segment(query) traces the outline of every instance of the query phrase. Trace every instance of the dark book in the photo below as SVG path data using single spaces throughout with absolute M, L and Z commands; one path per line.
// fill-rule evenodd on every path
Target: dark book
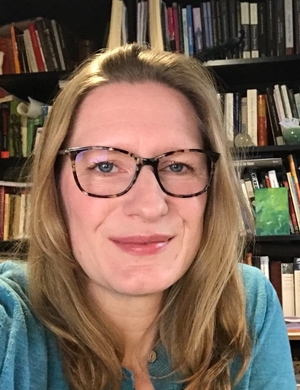
M 292 88 L 287 88 L 288 97 L 293 118 L 299 118 L 299 116 L 296 104 L 294 93 Z
M 300 0 L 294 0 L 293 3 L 294 7 L 293 11 L 294 31 L 294 42 L 295 52 L 296 54 L 300 54 Z
M 201 18 L 202 34 L 203 49 L 204 49 L 208 48 L 207 43 L 208 36 L 207 38 L 206 34 L 207 36 L 207 31 L 205 27 L 205 17 L 204 2 L 201 2 L 200 5 L 200 14 Z
M 276 145 L 284 145 L 284 143 L 281 128 L 279 124 L 279 121 L 274 98 L 273 93 L 273 89 L 267 86 L 266 91 L 267 107 L 273 138 L 275 146 Z
M 221 0 L 219 3 L 220 7 L 221 25 L 221 35 L 222 43 L 226 43 L 231 37 L 230 38 L 229 23 L 229 16 L 228 12 L 227 1 Z M 224 55 L 228 58 L 232 58 L 232 56 L 229 50 Z
M 137 38 L 137 4 L 136 0 L 126 0 L 127 11 L 128 29 L 128 43 L 131 43 L 136 42 Z
M 234 163 L 238 165 L 238 166 L 245 167 L 265 168 L 269 167 L 269 168 L 282 166 L 283 162 L 281 157 L 271 157 L 269 158 L 259 158 L 247 159 L 239 160 Z
M 245 58 L 250 58 L 251 56 L 251 46 L 250 25 L 250 6 L 249 2 L 242 2 L 240 3 L 241 23 L 241 28 L 244 33 L 244 37 L 242 47 L 242 57 Z
M 276 0 L 274 3 L 275 12 L 274 10 L 275 18 L 275 28 L 276 50 L 276 55 L 280 56 L 281 55 L 285 55 L 285 35 L 284 4 L 284 0 Z
M 30 69 L 27 56 L 26 53 L 26 51 L 24 39 L 24 35 L 22 34 L 18 34 L 16 37 L 17 40 L 18 50 L 19 61 L 21 69 L 21 73 L 29 73 L 30 71 Z
M 217 0 L 211 0 L 210 5 L 211 3 L 211 16 L 212 28 L 212 32 L 213 46 L 218 46 L 220 42 L 219 37 L 218 29 L 217 14 Z
M 266 12 L 266 3 L 262 1 L 258 3 L 258 45 L 259 57 L 263 57 L 267 56 L 267 33 Z
M 237 16 L 237 1 L 235 0 L 227 0 L 227 4 L 228 22 L 228 31 L 229 39 L 234 38 L 238 36 Z M 238 51 L 235 49 L 233 53 L 233 58 L 238 58 Z
M 223 41 L 222 30 L 221 17 L 220 2 L 223 0 L 215 0 L 216 19 L 217 25 L 218 41 L 217 41 L 219 45 L 225 41 Z
M 282 305 L 282 287 L 281 268 L 281 261 L 270 261 L 269 264 L 269 268 L 270 280 L 276 292 L 281 305 Z
M 37 18 L 34 23 L 35 23 L 36 28 L 43 53 L 46 65 L 48 71 L 52 71 L 59 70 L 58 64 L 56 58 L 55 59 L 55 54 L 52 42 L 49 29 L 46 24 L 44 18 Z
M 275 30 L 276 24 L 276 19 L 275 14 L 274 1 L 272 0 L 266 0 L 266 8 L 267 28 L 267 56 L 275 56 L 276 54 L 276 43 L 275 36 L 276 28 Z
M 259 57 L 258 42 L 258 12 L 257 3 L 250 3 L 250 45 L 251 57 L 254 58 Z
M 179 37 L 180 49 L 180 53 L 184 53 L 184 46 L 183 29 L 182 12 L 182 6 L 181 4 L 177 4 L 178 22 Z
M 0 104 L 0 115 L 2 134 L 2 141 L 1 143 L 2 145 L 0 153 L 1 153 L 1 158 L 6 158 L 10 157 L 9 152 L 9 131 L 10 111 L 10 107 L 9 102 L 5 102 Z
M 241 107 L 241 101 L 242 97 L 241 92 L 235 92 L 234 95 L 234 114 L 233 112 L 234 118 L 234 136 L 238 135 L 236 134 L 242 133 L 242 126 Z

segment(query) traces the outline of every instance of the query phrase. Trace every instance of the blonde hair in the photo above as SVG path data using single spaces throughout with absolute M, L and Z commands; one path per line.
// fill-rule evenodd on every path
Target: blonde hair
M 95 313 L 91 301 L 86 292 L 86 277 L 73 256 L 58 189 L 59 164 L 57 153 L 69 136 L 80 104 L 89 91 L 101 85 L 120 82 L 137 83 L 148 81 L 161 83 L 177 90 L 186 96 L 195 109 L 201 121 L 201 133 L 205 148 L 219 152 L 221 156 L 209 191 L 204 220 L 203 234 L 198 254 L 187 273 L 164 293 L 161 311 L 157 319 L 157 341 L 162 343 L 170 355 L 173 368 L 179 370 L 188 390 L 228 390 L 232 388 L 229 370 L 230 364 L 238 355 L 242 360 L 239 378 L 245 370 L 249 359 L 251 342 L 247 330 L 245 315 L 245 299 L 238 266 L 244 247 L 244 241 L 241 232 L 241 210 L 243 198 L 234 177 L 234 170 L 222 125 L 222 116 L 212 78 L 207 70 L 199 63 L 182 55 L 165 52 L 158 52 L 133 44 L 94 55 L 74 73 L 55 101 L 36 154 L 32 174 L 32 211 L 30 219 L 29 272 L 30 297 L 36 314 L 56 336 L 60 345 L 66 377 L 72 389 L 120 389 L 122 377 L 121 364 L 125 347 L 116 329 L 103 314 Z

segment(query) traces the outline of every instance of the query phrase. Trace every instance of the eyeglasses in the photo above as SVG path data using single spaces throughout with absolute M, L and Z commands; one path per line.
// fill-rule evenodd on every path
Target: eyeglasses
M 79 189 L 88 196 L 103 198 L 111 198 L 123 195 L 130 190 L 136 181 L 143 166 L 148 165 L 152 167 L 155 176 L 162 190 L 167 194 L 174 197 L 185 198 L 197 196 L 206 192 L 212 180 L 216 163 L 220 156 L 219 153 L 197 149 L 186 149 L 171 151 L 152 158 L 143 158 L 124 150 L 116 148 L 100 146 L 89 146 L 85 147 L 76 147 L 58 151 L 58 155 L 67 155 L 70 157 L 74 179 Z

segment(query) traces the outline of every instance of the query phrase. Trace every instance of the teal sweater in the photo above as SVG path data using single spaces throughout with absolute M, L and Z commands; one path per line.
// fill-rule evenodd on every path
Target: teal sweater
M 68 385 L 63 374 L 60 356 L 54 336 L 46 329 L 32 313 L 27 294 L 27 279 L 25 266 L 8 261 L 0 264 L 0 390 L 68 390 Z M 248 322 L 255 334 L 254 347 L 249 368 L 234 390 L 295 390 L 296 386 L 293 372 L 289 344 L 280 305 L 274 290 L 269 282 L 257 268 L 242 265 L 241 270 L 243 277 L 247 300 L 247 316 Z M 170 369 L 167 353 L 163 347 L 159 346 L 156 351 L 157 356 L 155 361 L 149 364 L 149 372 L 151 376 L 158 377 L 168 373 Z M 166 379 L 154 379 L 153 384 L 156 390 L 178 390 L 183 389 L 182 385 L 175 383 L 175 378 L 170 376 Z M 134 390 L 134 379 L 133 374 L 124 368 L 124 377 L 121 390 Z M 231 372 L 233 377 L 238 369 L 238 359 L 232 364 Z

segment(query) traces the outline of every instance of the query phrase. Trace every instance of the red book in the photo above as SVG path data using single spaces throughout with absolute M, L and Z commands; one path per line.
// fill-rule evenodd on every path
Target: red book
M 174 33 L 175 43 L 175 48 L 176 52 L 180 52 L 180 47 L 179 28 L 179 18 L 177 4 L 176 2 L 172 4 L 173 16 Z
M 36 60 L 37 65 L 40 72 L 44 72 L 45 71 L 45 67 L 43 57 L 41 50 L 41 49 L 37 35 L 37 30 L 36 32 L 35 24 L 32 22 L 30 22 L 28 26 L 29 31 L 34 53 Z
M 4 186 L 0 186 L 0 240 L 3 240 L 4 224 L 4 214 L 5 196 L 5 188 Z
M 172 7 L 167 7 L 167 14 L 168 26 L 169 38 L 171 50 L 172 51 L 174 52 L 176 49 L 175 40 L 174 23 L 173 12 Z
M 11 37 L 0 37 L 0 51 L 4 52 L 4 57 L 2 69 L 3 70 L 3 74 L 14 74 L 16 73 L 15 68 L 13 50 Z

